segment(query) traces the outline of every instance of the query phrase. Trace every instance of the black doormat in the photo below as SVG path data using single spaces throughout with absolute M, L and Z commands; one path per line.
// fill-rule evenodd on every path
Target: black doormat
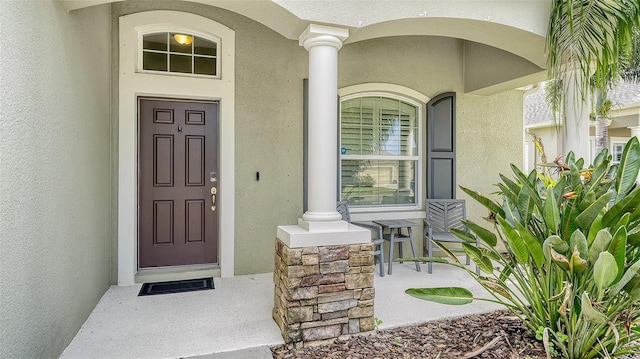
M 194 279 L 175 281 L 152 283 L 144 283 L 138 295 L 139 296 L 156 295 L 163 294 L 178 293 L 205 290 L 214 289 L 213 278 L 201 278 L 199 279 Z

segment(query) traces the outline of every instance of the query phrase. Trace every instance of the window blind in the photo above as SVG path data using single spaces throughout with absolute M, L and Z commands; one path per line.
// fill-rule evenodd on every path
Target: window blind
M 419 159 L 418 148 L 418 107 L 398 99 L 375 96 L 355 98 L 343 101 L 341 105 L 341 198 L 348 201 L 353 205 L 395 205 L 416 203 L 415 192 L 416 164 Z

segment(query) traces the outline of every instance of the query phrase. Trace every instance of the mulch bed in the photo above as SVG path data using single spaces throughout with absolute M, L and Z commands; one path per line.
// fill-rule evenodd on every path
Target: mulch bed
M 535 339 L 534 334 L 529 332 L 519 320 L 506 310 L 491 313 L 467 316 L 455 319 L 426 322 L 421 324 L 377 331 L 349 337 L 343 340 L 339 339 L 333 344 L 306 348 L 299 350 L 292 349 L 292 345 L 281 345 L 270 348 L 274 359 L 302 358 L 307 359 L 400 359 L 491 358 L 507 359 L 526 358 L 547 358 L 542 343 Z

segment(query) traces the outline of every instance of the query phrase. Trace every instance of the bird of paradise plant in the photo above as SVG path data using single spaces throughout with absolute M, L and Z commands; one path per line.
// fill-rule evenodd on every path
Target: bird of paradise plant
M 471 220 L 464 222 L 470 232 L 456 230 L 454 234 L 462 239 L 465 252 L 481 269 L 480 275 L 464 266 L 444 244 L 436 243 L 451 260 L 439 258 L 415 258 L 420 261 L 444 262 L 465 270 L 491 294 L 492 298 L 475 298 L 469 290 L 460 287 L 407 289 L 406 293 L 417 298 L 447 304 L 464 304 L 479 300 L 500 303 L 514 313 L 533 332 L 542 332 L 548 357 L 552 348 L 563 357 L 573 359 L 602 358 L 640 352 L 640 187 L 636 185 L 640 164 L 640 142 L 634 137 L 626 145 L 619 164 L 611 164 L 611 157 L 606 150 L 602 151 L 588 168 L 583 168 L 584 161 L 569 154 L 564 161 L 566 169 L 561 169 L 556 180 L 549 180 L 535 169 L 527 175 L 513 165 L 514 180 L 502 175 L 499 185 L 501 199 L 495 200 L 462 186 L 463 191 L 490 211 L 490 230 Z M 481 246 L 476 246 L 476 238 L 480 239 Z M 506 253 L 501 253 L 500 248 L 506 248 Z

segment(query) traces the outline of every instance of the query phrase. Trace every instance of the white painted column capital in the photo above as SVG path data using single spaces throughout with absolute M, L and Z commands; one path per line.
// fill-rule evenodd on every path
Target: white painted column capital
M 343 41 L 348 38 L 349 34 L 347 29 L 325 26 L 324 25 L 310 24 L 300 36 L 299 39 L 299 45 L 304 47 L 308 51 L 315 46 L 328 46 L 333 47 L 337 50 L 342 49 Z

